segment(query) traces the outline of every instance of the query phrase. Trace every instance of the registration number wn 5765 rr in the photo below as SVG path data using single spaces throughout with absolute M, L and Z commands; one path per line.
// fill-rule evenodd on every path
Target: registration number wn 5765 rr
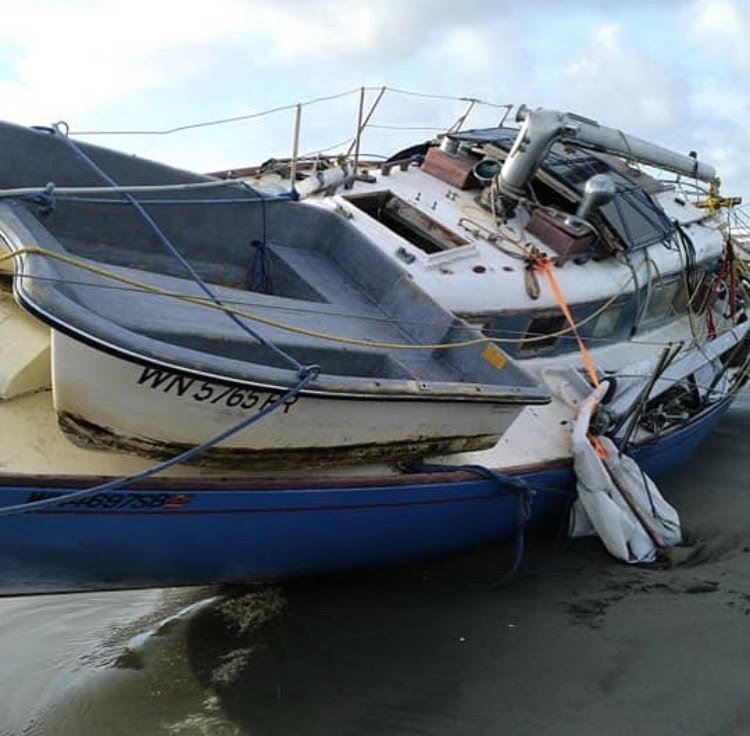
M 137 381 L 137 385 L 196 402 L 245 410 L 261 411 L 281 397 L 282 393 L 259 391 L 249 388 L 229 386 L 209 382 L 156 367 L 144 367 Z M 292 405 L 296 403 L 298 396 L 294 396 L 283 406 L 283 414 L 288 413 Z

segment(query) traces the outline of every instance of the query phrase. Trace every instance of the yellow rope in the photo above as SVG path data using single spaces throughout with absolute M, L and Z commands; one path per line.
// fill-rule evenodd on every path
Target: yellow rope
M 504 338 L 482 337 L 458 342 L 433 344 L 390 343 L 333 335 L 290 325 L 255 314 L 214 302 L 206 298 L 176 293 L 114 272 L 56 252 L 37 247 L 23 247 L 0 255 L 0 263 L 24 255 L 38 255 L 48 257 L 90 272 L 128 285 L 142 291 L 174 298 L 248 319 L 255 322 L 286 331 L 328 341 L 373 348 L 400 350 L 441 350 L 465 347 L 487 343 L 514 344 L 523 344 L 543 341 L 569 334 L 597 317 L 616 301 L 625 292 L 633 277 L 628 278 L 616 293 L 600 307 L 574 325 L 552 333 L 530 337 L 516 338 Z

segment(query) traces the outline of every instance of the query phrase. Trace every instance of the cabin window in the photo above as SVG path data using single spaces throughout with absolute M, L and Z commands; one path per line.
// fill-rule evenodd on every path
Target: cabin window
M 641 322 L 646 324 L 663 319 L 671 309 L 677 290 L 678 285 L 677 281 L 673 281 L 665 283 L 661 283 L 657 281 L 652 283 L 651 289 Z
M 615 333 L 620 322 L 621 315 L 623 314 L 624 308 L 624 304 L 617 304 L 605 310 L 596 320 L 591 332 L 591 337 L 597 339 L 610 337 Z
M 346 196 L 350 203 L 366 213 L 424 252 L 430 254 L 469 244 L 469 241 L 456 234 L 414 206 L 389 191 Z
M 532 319 L 524 336 L 524 340 L 528 340 L 528 338 L 536 338 L 531 341 L 525 341 L 521 343 L 520 350 L 526 353 L 536 352 L 553 347 L 559 339 L 559 335 L 556 334 L 565 328 L 566 322 L 564 315 L 560 314 L 543 315 Z

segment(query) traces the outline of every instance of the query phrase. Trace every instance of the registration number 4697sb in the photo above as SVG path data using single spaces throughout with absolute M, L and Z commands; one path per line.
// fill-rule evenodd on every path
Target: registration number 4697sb
M 161 510 L 180 509 L 188 505 L 194 496 L 188 493 L 178 493 L 106 492 L 98 493 L 69 500 L 65 500 L 65 493 L 61 491 L 32 491 L 26 499 L 27 503 L 55 498 L 59 498 L 60 502 L 51 506 L 50 510 L 68 509 L 93 510 L 113 510 L 117 509 L 150 510 L 163 509 Z

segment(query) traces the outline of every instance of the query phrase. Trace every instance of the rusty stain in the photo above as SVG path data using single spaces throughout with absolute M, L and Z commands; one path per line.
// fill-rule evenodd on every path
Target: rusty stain
M 209 468 L 240 470 L 280 470 L 327 467 L 337 465 L 350 465 L 381 461 L 392 462 L 460 452 L 487 449 L 497 443 L 498 435 L 483 435 L 467 437 L 426 438 L 393 442 L 371 443 L 323 448 L 319 447 L 273 449 L 264 450 L 218 447 L 211 448 L 186 464 Z M 84 448 L 130 453 L 154 459 L 168 459 L 194 446 L 186 443 L 168 442 L 146 438 L 119 435 L 108 429 L 68 412 L 60 412 L 57 417 L 60 428 L 73 443 Z

